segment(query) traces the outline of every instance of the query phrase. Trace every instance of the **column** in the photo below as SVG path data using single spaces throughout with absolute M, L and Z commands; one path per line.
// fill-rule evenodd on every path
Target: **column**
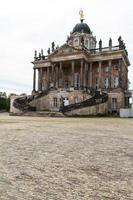
M 33 92 L 35 92 L 36 88 L 36 70 L 37 69 L 33 68 Z
M 58 84 L 59 86 L 58 82 L 59 84 L 59 75 L 58 77 L 59 70 L 57 65 L 56 68 L 56 88 L 58 88 Z
M 82 89 L 83 85 L 83 66 L 84 62 L 85 61 L 81 60 L 80 73 L 80 86 Z
M 50 71 L 48 66 L 47 69 L 47 87 L 49 90 L 50 84 L 49 86 L 50 80 L 50 76 L 49 78 L 50 74 Z
M 89 87 L 92 88 L 92 77 L 93 79 L 92 75 L 93 77 L 92 72 L 92 63 L 90 63 L 90 68 L 89 73 L 90 71 L 89 76 Z
M 111 90 L 111 84 L 112 86 L 111 82 L 112 84 L 112 61 L 110 60 L 108 61 L 109 69 L 109 75 L 110 73 L 109 78 L 109 87 Z
M 51 75 L 51 80 L 52 78 L 51 82 L 52 80 L 52 85 L 54 88 L 54 64 L 52 64 Z
M 75 64 L 73 60 L 71 63 L 71 87 L 74 87 L 74 66 Z
M 84 70 L 84 87 L 88 86 L 87 85 L 87 65 L 88 65 L 85 61 Z
M 63 73 L 62 66 L 62 62 L 60 62 L 59 65 L 59 87 L 63 87 Z
M 102 88 L 102 63 L 103 62 L 99 61 L 99 88 Z
M 87 61 L 86 63 L 86 86 L 88 89 L 89 85 L 88 81 L 89 77 L 89 67 Z
M 42 91 L 42 68 L 41 68 L 39 69 L 38 70 L 38 91 Z

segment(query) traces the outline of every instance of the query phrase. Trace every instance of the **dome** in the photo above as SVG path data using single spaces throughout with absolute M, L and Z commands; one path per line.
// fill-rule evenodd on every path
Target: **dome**
M 88 25 L 85 23 L 81 21 L 81 23 L 76 24 L 76 25 L 73 29 L 72 33 L 79 32 L 79 33 L 83 32 L 89 34 L 91 34 L 91 31 Z

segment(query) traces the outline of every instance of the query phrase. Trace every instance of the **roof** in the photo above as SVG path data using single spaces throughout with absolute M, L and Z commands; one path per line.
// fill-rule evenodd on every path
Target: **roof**
M 80 23 L 76 24 L 74 28 L 73 29 L 72 33 L 79 32 L 80 33 L 84 32 L 85 33 L 91 34 L 91 31 L 88 25 L 82 21 Z

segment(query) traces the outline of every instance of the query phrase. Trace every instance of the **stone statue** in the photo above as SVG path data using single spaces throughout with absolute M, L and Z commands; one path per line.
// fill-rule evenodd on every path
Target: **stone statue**
M 52 42 L 52 53 L 55 49 L 55 44 L 56 43 Z
M 37 57 L 37 51 L 35 49 L 34 56 L 36 59 Z
M 110 37 L 109 42 L 109 47 L 112 47 L 112 39 Z
M 83 22 L 84 18 L 84 14 L 82 9 L 80 9 L 79 13 L 81 22 Z
M 41 49 L 41 55 L 43 58 L 43 49 Z
M 125 49 L 126 47 L 125 48 L 125 43 L 123 41 L 121 35 L 118 39 L 119 45 L 120 50 L 121 49 Z
M 39 59 L 41 59 L 41 53 L 39 53 Z
M 119 40 L 119 45 L 120 45 L 122 41 L 122 37 L 120 36 L 119 35 L 118 42 Z
M 100 38 L 99 44 L 99 48 L 101 51 L 102 47 L 102 40 Z
M 48 48 L 47 53 L 50 54 L 50 48 Z

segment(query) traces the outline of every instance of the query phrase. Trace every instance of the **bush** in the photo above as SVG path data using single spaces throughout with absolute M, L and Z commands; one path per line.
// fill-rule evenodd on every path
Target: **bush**
M 9 111 L 10 109 L 10 97 L 7 97 L 6 93 L 4 92 L 0 92 L 0 110 L 2 110 Z

